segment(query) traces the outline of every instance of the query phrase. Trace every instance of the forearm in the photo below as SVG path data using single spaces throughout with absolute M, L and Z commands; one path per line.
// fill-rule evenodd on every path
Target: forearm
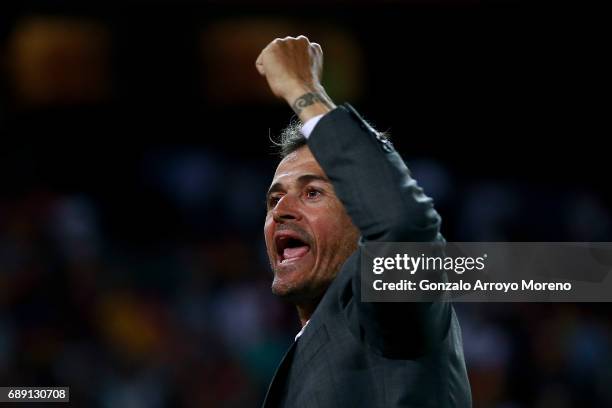
M 411 176 L 408 169 L 399 155 L 390 144 L 374 134 L 372 129 L 349 107 L 339 107 L 323 117 L 315 128 L 308 141 L 309 147 L 333 184 L 338 196 L 365 240 L 394 241 L 430 241 L 436 239 L 439 231 L 440 219 L 433 207 L 433 201 L 426 196 Z
M 326 114 L 336 108 L 336 106 L 326 93 L 323 87 L 315 87 L 297 86 L 293 92 L 289 95 L 285 99 L 299 118 L 302 123 L 306 123 L 310 119 L 318 115 Z

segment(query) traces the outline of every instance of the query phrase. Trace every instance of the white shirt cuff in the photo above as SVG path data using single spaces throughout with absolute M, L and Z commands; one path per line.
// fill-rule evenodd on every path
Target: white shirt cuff
M 302 126 L 301 131 L 301 132 L 307 140 L 310 136 L 315 127 L 319 121 L 324 115 L 325 114 L 321 114 L 316 116 L 315 116 L 306 121 L 306 123 Z

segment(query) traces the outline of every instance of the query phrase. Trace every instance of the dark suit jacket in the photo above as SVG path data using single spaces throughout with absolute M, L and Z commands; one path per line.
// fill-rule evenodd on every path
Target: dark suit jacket
M 359 407 L 377 408 L 402 407 L 471 407 L 471 395 L 464 361 L 460 328 L 452 306 L 448 303 L 361 303 L 360 286 L 360 246 L 356 252 L 350 256 L 318 305 L 302 335 L 291 347 L 283 359 L 272 381 L 264 402 L 264 407 L 316 408 Z M 325 115 L 316 126 L 308 141 L 308 146 L 334 185 L 335 190 L 362 236 L 362 241 L 431 241 L 443 239 L 439 233 L 440 219 L 430 200 L 411 177 L 408 169 L 392 145 L 366 124 L 350 105 L 343 105 Z

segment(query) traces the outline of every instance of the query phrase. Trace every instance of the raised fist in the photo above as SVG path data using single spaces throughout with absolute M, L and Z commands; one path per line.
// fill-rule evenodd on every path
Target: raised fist
M 292 37 L 278 38 L 274 40 L 265 47 L 256 60 L 256 67 L 259 73 L 265 77 L 273 94 L 286 100 L 291 104 L 295 99 L 308 92 L 317 92 L 322 90 L 321 81 L 323 62 L 322 48 L 316 43 L 312 43 L 303 35 L 296 38 Z

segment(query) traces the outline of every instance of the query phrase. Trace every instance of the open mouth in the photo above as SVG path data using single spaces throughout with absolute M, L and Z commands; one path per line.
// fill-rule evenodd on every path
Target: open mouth
M 310 249 L 310 245 L 309 245 L 298 237 L 292 234 L 279 234 L 276 238 L 276 248 L 280 264 L 299 259 L 306 255 Z

